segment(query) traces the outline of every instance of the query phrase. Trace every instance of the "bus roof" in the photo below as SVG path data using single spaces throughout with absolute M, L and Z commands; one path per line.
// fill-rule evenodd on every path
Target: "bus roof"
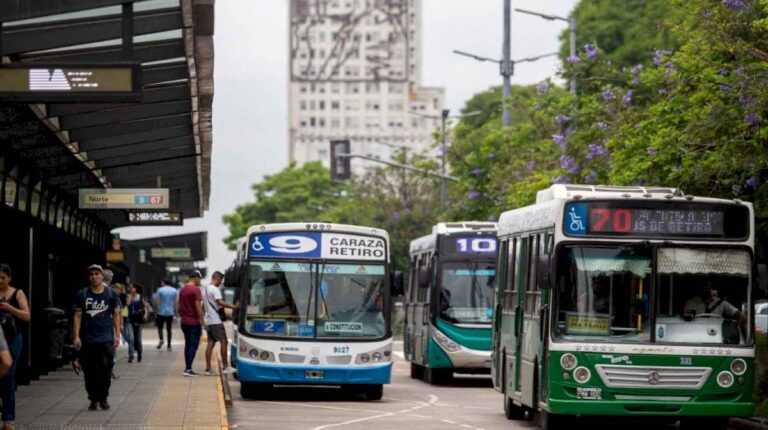
M 438 235 L 442 235 L 449 234 L 467 232 L 492 231 L 496 231 L 498 227 L 497 223 L 492 222 L 470 221 L 458 221 L 456 222 L 442 222 L 434 225 L 430 234 L 412 240 L 410 244 L 410 253 L 418 252 L 422 252 L 426 250 L 435 248 Z
M 248 229 L 246 237 L 250 237 L 253 233 L 278 232 L 291 231 L 298 232 L 305 231 L 322 232 L 327 231 L 340 233 L 344 233 L 379 236 L 384 238 L 389 242 L 389 236 L 386 230 L 370 227 L 328 223 L 322 222 L 296 222 L 294 223 L 282 223 L 253 225 Z

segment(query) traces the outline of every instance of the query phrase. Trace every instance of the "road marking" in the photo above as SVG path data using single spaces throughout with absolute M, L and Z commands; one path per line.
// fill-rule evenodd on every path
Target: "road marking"
M 449 420 L 443 419 L 439 420 L 441 421 L 449 424 L 458 424 L 457 422 Z
M 377 414 L 382 412 L 379 410 L 373 410 L 354 408 L 348 408 L 329 406 L 324 406 L 304 403 L 284 402 L 260 401 L 258 402 L 262 403 L 289 406 L 296 406 L 310 408 L 326 409 L 335 410 L 347 411 L 362 412 L 375 413 Z
M 406 358 L 405 357 L 403 352 L 399 351 L 393 351 L 392 353 L 398 357 L 402 359 Z
M 411 408 L 399 411 L 380 414 L 368 417 L 345 421 L 339 423 L 329 424 L 312 428 L 312 430 L 323 430 L 329 428 L 343 426 L 376 419 L 409 413 L 426 407 L 433 406 L 438 401 L 438 397 L 433 395 L 429 395 L 430 399 L 428 402 L 419 402 L 419 405 Z
M 465 405 L 451 404 L 440 403 L 435 405 L 435 406 L 444 407 L 454 407 L 469 408 L 473 409 L 490 410 L 496 410 L 496 408 L 487 407 L 469 406 Z

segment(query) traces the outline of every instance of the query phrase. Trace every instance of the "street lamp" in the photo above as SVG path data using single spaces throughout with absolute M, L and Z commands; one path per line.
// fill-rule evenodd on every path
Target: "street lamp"
M 507 127 L 511 125 L 511 116 L 508 104 L 508 99 L 511 94 L 511 90 L 509 81 L 514 72 L 514 66 L 516 63 L 531 62 L 536 61 L 542 58 L 559 55 L 556 53 L 550 53 L 532 57 L 523 58 L 516 60 L 500 60 L 486 57 L 457 50 L 453 50 L 453 53 L 474 59 L 481 62 L 492 62 L 500 65 L 500 73 L 504 76 L 503 97 L 503 103 L 502 122 L 504 127 Z
M 443 109 L 440 116 L 424 114 L 419 112 L 411 111 L 407 113 L 431 119 L 440 119 L 441 121 L 442 142 L 441 153 L 441 174 L 444 178 L 441 180 L 440 197 L 441 206 L 445 211 L 447 202 L 446 195 L 446 182 L 445 178 L 446 174 L 446 162 L 447 142 L 446 123 L 448 118 L 459 119 L 479 115 L 483 112 L 479 111 L 473 111 L 458 115 L 450 115 L 450 109 Z
M 539 17 L 546 20 L 553 21 L 557 20 L 567 22 L 569 25 L 569 31 L 570 35 L 569 39 L 570 49 L 570 56 L 572 57 L 576 56 L 576 21 L 575 16 L 572 15 L 567 18 L 555 15 L 547 14 L 516 8 L 514 11 Z M 570 80 L 570 89 L 572 94 L 576 94 L 576 82 L 575 77 L 572 76 Z

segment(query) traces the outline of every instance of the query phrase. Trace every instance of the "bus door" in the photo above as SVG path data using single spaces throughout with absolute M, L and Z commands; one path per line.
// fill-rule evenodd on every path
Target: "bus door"
M 521 244 L 519 238 L 510 238 L 506 248 L 504 286 L 501 325 L 500 329 L 501 359 L 500 369 L 502 374 L 499 378 L 502 392 L 511 394 L 517 391 L 517 367 L 516 363 L 520 344 L 518 317 L 523 316 L 519 310 L 518 279 L 518 266 L 517 262 Z
M 427 350 L 429 338 L 429 310 L 431 279 L 431 260 L 428 254 L 423 254 L 419 260 L 417 275 L 417 287 L 415 290 L 415 299 L 412 312 L 413 342 L 413 346 L 414 362 L 424 365 L 427 365 Z
M 404 339 L 404 354 L 406 359 L 410 361 L 414 360 L 413 352 L 414 348 L 414 314 L 416 294 L 418 287 L 418 257 L 412 257 L 410 262 L 409 279 L 405 297 L 405 319 L 403 339 Z
M 496 285 L 494 297 L 492 339 L 492 349 L 491 358 L 492 362 L 491 371 L 494 388 L 501 392 L 503 382 L 501 378 L 501 352 L 502 348 L 501 339 L 502 335 L 501 331 L 502 327 L 503 307 L 504 300 L 508 274 L 506 260 L 510 241 L 505 240 L 500 245 L 497 261 L 497 270 Z
M 530 240 L 527 236 L 520 239 L 518 247 L 515 257 L 517 270 L 516 285 L 514 322 L 515 343 L 514 362 L 514 391 L 518 397 L 521 390 L 521 373 L 523 366 L 523 348 L 524 336 L 525 314 L 524 309 L 527 285 L 529 273 L 529 267 L 528 263 L 530 255 Z

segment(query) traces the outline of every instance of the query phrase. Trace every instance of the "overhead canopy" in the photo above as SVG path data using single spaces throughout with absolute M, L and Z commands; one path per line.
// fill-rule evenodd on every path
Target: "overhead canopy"
M 123 42 L 123 0 L 25 0 L 3 2 L 0 12 L 1 34 L 0 51 L 4 63 L 93 63 L 126 61 L 141 63 L 143 87 L 141 103 L 54 103 L 27 105 L 0 102 L 0 153 L 6 170 L 15 166 L 31 178 L 29 185 L 41 184 L 41 188 L 76 207 L 78 188 L 110 187 L 123 188 L 169 188 L 171 209 L 183 212 L 185 218 L 200 217 L 208 207 L 210 188 L 210 163 L 212 139 L 211 111 L 213 96 L 213 0 L 154 0 L 136 1 L 133 6 L 133 52 L 127 56 Z M 127 217 L 123 211 L 101 211 L 92 213 L 106 229 L 126 225 Z

